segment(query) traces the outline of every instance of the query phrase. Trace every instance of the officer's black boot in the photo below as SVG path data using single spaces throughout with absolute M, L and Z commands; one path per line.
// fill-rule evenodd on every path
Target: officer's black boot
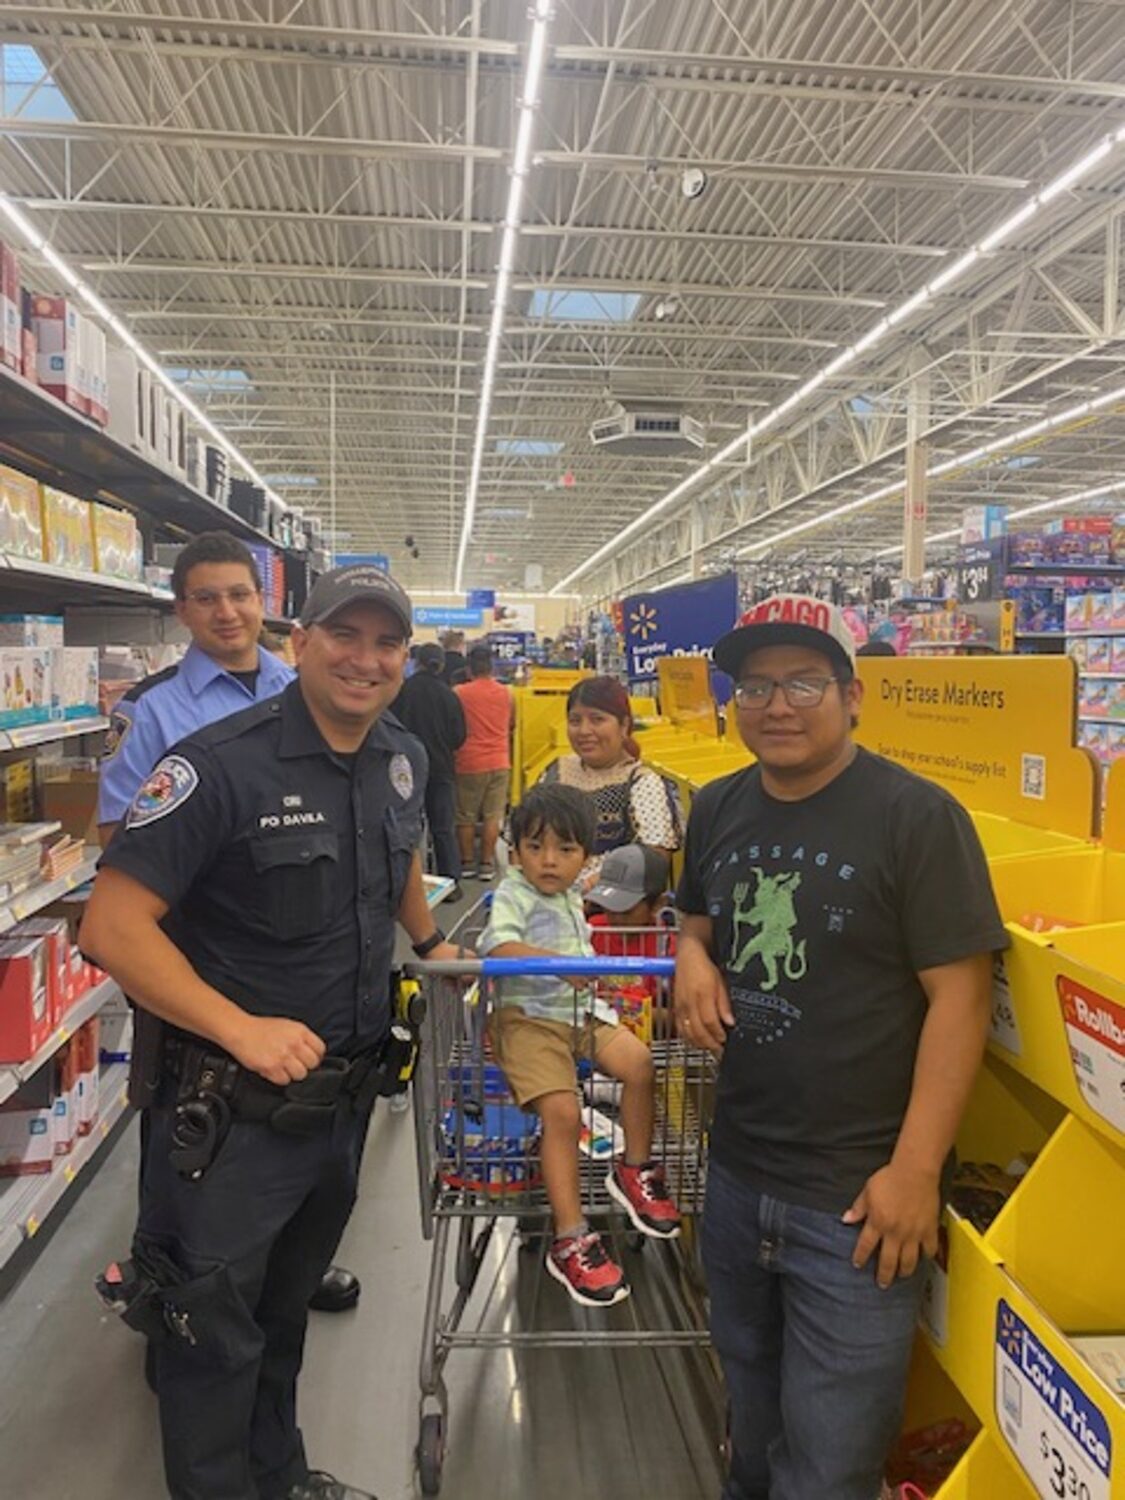
M 287 1492 L 286 1500 L 378 1500 L 371 1492 L 362 1491 L 338 1481 L 328 1474 L 315 1470 L 309 1474 L 306 1480 L 295 1485 Z
M 355 1274 L 341 1267 L 330 1266 L 322 1278 L 320 1285 L 309 1301 L 309 1309 L 318 1311 L 339 1312 L 350 1310 L 356 1306 L 360 1297 L 361 1285 Z

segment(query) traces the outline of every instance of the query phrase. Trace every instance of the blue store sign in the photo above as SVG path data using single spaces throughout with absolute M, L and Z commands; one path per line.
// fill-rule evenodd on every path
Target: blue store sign
M 493 609 L 495 605 L 495 591 L 488 589 L 472 589 L 467 592 L 466 605 L 471 608 L 486 609 Z
M 647 682 L 657 679 L 657 661 L 663 656 L 698 654 L 710 655 L 715 641 L 734 625 L 737 615 L 737 580 L 734 572 L 687 585 L 627 597 L 622 604 L 626 637 L 627 674 L 631 682 Z
M 503 661 L 518 661 L 527 657 L 530 643 L 532 638 L 528 632 L 490 632 L 488 642 L 496 659 Z
M 457 629 L 478 629 L 482 624 L 482 610 L 462 607 L 445 608 L 441 607 L 415 606 L 413 610 L 413 620 L 416 627 L 452 628 Z
M 385 572 L 390 572 L 390 563 L 389 558 L 386 554 L 374 553 L 349 553 L 339 552 L 334 555 L 333 566 L 338 567 L 354 565 L 363 565 L 373 567 Z

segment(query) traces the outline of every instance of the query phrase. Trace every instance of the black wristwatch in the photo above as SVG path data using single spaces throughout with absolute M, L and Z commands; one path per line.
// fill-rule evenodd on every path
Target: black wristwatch
M 435 927 L 434 932 L 421 942 L 413 945 L 413 951 L 418 959 L 424 959 L 438 946 L 446 941 L 446 936 L 440 928 Z

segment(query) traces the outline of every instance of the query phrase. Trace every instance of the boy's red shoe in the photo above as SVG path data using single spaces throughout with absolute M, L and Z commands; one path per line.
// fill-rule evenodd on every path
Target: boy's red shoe
M 650 1161 L 635 1167 L 620 1161 L 607 1176 L 606 1185 L 610 1196 L 626 1211 L 637 1231 L 653 1237 L 671 1239 L 680 1235 L 680 1214 L 666 1186 L 662 1167 Z
M 608 1307 L 626 1299 L 631 1293 L 623 1272 L 606 1249 L 600 1234 L 589 1232 L 582 1235 L 555 1239 L 549 1249 L 546 1262 L 548 1272 L 565 1287 L 572 1299 L 584 1306 Z

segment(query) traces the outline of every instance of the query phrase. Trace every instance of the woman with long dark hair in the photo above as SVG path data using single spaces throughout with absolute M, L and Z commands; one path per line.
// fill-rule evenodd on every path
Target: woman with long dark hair
M 640 748 L 632 733 L 633 726 L 627 691 L 615 677 L 603 676 L 581 680 L 571 691 L 567 700 L 567 731 L 573 754 L 560 757 L 547 768 L 542 779 L 574 787 L 586 793 L 593 803 L 596 820 L 594 857 L 583 873 L 583 885 L 592 883 L 604 854 L 625 844 L 638 843 L 672 854 L 682 842 L 682 817 L 674 791 L 656 771 L 642 764 Z

